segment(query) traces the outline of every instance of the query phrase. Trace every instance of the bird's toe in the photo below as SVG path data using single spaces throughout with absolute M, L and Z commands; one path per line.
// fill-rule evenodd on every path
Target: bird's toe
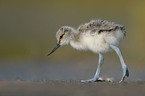
M 81 80 L 81 82 L 104 82 L 106 81 L 101 78 L 97 78 L 99 79 L 92 78 L 92 79 L 85 80 Z

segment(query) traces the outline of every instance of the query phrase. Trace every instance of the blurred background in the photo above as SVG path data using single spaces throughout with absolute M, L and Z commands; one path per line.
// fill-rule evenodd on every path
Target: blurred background
M 89 21 L 93 19 L 101 19 L 115 22 L 119 24 L 125 25 L 127 34 L 125 38 L 121 40 L 119 47 L 121 50 L 125 61 L 129 68 L 130 72 L 130 76 L 129 80 L 133 81 L 136 80 L 145 80 L 145 49 L 144 37 L 145 33 L 145 1 L 143 0 L 93 0 L 29 0 L 2 0 L 0 3 L 0 78 L 3 79 L 13 80 L 18 78 L 26 80 L 77 80 L 91 78 L 94 74 L 96 70 L 98 59 L 98 55 L 93 53 L 89 51 L 78 51 L 74 49 L 69 46 L 64 46 L 59 48 L 55 53 L 48 57 L 47 54 L 52 50 L 56 43 L 56 39 L 55 35 L 57 31 L 60 27 L 65 25 L 70 26 L 77 28 L 81 24 Z M 113 77 L 117 80 L 121 78 L 122 71 L 118 57 L 115 52 L 110 52 L 103 55 L 105 59 L 102 69 L 101 75 L 105 77 Z

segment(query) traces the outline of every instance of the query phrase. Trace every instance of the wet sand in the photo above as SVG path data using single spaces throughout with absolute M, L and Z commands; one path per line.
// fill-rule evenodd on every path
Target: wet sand
M 78 81 L 13 81 L 1 80 L 0 83 L 0 96 L 144 96 L 145 94 L 145 82 L 129 82 L 118 84 L 120 83 L 110 83 L 106 82 L 100 83 L 96 82 L 92 83 L 81 83 Z

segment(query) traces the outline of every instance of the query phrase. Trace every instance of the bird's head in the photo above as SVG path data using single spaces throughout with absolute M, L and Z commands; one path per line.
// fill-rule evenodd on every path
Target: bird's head
M 75 29 L 71 27 L 67 26 L 63 26 L 60 28 L 59 29 L 56 34 L 57 43 L 53 50 L 47 55 L 49 56 L 51 54 L 57 49 L 61 46 L 64 45 L 69 44 L 69 43 L 72 38 L 72 32 L 75 32 Z

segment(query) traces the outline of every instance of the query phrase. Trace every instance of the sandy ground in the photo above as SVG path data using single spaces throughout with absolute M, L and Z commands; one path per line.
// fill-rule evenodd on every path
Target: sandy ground
M 100 83 L 96 82 L 92 83 L 81 83 L 78 81 L 47 81 L 43 82 L 39 81 L 11 81 L 1 80 L 0 83 L 0 96 L 145 96 L 145 82 L 129 82 L 118 84 L 120 83 L 110 83 L 106 82 Z
M 52 62 L 44 62 L 40 61 L 38 62 L 34 61 L 36 62 L 1 62 L 0 67 L 0 96 L 145 96 L 145 71 L 144 73 L 145 68 L 139 69 L 136 68 L 129 65 L 130 74 L 129 78 L 126 78 L 126 83 L 123 83 L 119 84 L 118 82 L 120 79 L 122 75 L 122 70 L 120 64 L 120 62 L 112 61 L 108 64 L 107 65 L 108 62 L 105 63 L 102 69 L 101 73 L 101 77 L 106 78 L 111 78 L 115 81 L 114 83 L 106 82 L 81 83 L 80 80 L 85 79 L 90 79 L 94 74 L 96 70 L 96 62 L 84 61 L 85 62 L 80 61 L 72 62 L 69 63 L 65 62 L 61 64 L 62 63 Z

